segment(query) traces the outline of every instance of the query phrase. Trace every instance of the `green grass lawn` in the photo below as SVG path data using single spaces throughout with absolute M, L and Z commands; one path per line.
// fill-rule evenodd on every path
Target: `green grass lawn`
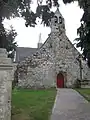
M 83 88 L 79 89 L 74 89 L 76 90 L 82 95 L 90 102 L 90 88 Z
M 51 114 L 52 109 L 54 102 L 56 94 L 56 90 L 54 89 L 50 89 L 46 90 L 13 90 L 12 95 L 12 120 L 49 120 L 49 118 Z

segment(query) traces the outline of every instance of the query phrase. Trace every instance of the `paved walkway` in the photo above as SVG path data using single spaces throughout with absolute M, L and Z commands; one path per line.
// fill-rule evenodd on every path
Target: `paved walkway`
M 90 103 L 87 102 L 79 93 L 72 89 L 58 89 L 56 98 L 54 106 L 52 111 L 51 120 L 90 120 Z

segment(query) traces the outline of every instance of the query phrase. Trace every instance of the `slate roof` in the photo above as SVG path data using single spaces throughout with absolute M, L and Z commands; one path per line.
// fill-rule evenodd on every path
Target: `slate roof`
M 26 57 L 30 56 L 34 53 L 36 52 L 37 48 L 33 48 L 23 47 L 17 47 L 16 50 L 16 57 L 15 61 L 16 63 L 21 61 L 25 59 Z

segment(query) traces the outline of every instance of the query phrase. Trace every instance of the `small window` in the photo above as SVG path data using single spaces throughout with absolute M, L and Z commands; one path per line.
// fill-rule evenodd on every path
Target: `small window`
M 55 18 L 55 23 L 58 23 L 58 19 L 56 15 Z
M 59 23 L 62 24 L 62 19 L 63 18 L 59 17 Z
M 69 49 L 68 45 L 67 44 L 66 49 Z

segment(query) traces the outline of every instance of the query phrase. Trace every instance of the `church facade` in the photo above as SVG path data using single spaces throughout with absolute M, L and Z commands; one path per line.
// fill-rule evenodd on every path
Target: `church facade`
M 85 80 L 84 79 L 90 80 L 90 70 L 86 64 L 85 62 L 82 62 L 80 53 L 78 51 L 73 45 L 67 37 L 65 31 L 65 26 L 64 19 L 59 11 L 59 9 L 57 9 L 55 13 L 55 15 L 51 20 L 51 25 L 50 23 L 51 30 L 51 34 L 50 32 L 49 36 L 43 45 L 39 48 L 29 57 L 29 56 L 24 60 L 19 63 L 18 62 L 17 69 L 18 87 L 27 88 L 41 88 L 56 87 L 60 88 L 67 87 L 73 87 L 76 81 L 81 79 Z M 80 66 L 81 65 L 83 66 Z

